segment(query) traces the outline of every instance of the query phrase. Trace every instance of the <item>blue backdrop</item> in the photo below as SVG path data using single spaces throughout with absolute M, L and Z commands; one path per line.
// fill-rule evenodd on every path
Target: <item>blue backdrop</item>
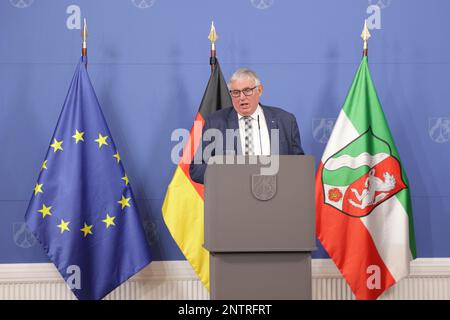
M 210 74 L 208 32 L 213 19 L 218 33 L 217 52 L 226 79 L 237 67 L 246 66 L 257 71 L 265 87 L 262 103 L 282 107 L 296 115 L 305 151 L 320 159 L 332 126 L 339 112 L 361 59 L 362 43 L 360 36 L 364 19 L 369 18 L 372 36 L 369 45 L 369 60 L 372 76 L 411 185 L 418 257 L 450 257 L 450 156 L 450 41 L 448 35 L 450 31 L 450 2 L 444 0 L 157 0 L 2 0 L 0 4 L 0 148 L 0 263 L 48 262 L 40 247 L 24 228 L 23 218 L 81 50 L 80 19 L 87 18 L 89 33 L 88 44 L 89 72 L 105 116 L 133 187 L 156 260 L 179 260 L 184 258 L 165 227 L 161 213 L 162 200 L 175 168 L 170 158 L 171 148 L 176 144 L 169 139 L 175 128 L 190 129 Z M 315 257 L 328 257 L 320 245 Z

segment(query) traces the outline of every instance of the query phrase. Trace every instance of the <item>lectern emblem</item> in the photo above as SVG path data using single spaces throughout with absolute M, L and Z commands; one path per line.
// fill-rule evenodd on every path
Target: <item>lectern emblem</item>
M 275 196 L 277 187 L 276 184 L 276 175 L 252 175 L 252 195 L 259 200 L 266 201 L 271 199 Z

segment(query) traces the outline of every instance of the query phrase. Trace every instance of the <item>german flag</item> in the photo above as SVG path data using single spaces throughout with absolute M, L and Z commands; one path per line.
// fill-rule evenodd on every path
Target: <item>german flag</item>
M 193 125 L 191 129 L 189 139 L 184 149 L 181 160 L 177 167 L 171 182 L 168 187 L 162 209 L 164 221 L 172 236 L 191 265 L 201 281 L 208 290 L 210 281 L 209 272 L 209 252 L 203 248 L 204 236 L 204 186 L 193 181 L 192 180 L 189 173 L 189 168 L 199 145 L 202 131 L 206 116 L 224 107 L 228 107 L 232 105 L 231 98 L 217 59 L 212 60 L 212 72 Z

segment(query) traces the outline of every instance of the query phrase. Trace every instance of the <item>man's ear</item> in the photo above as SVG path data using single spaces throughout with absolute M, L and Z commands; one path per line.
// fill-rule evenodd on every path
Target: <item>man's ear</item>
M 258 93 L 260 97 L 262 94 L 264 89 L 262 84 L 260 84 L 258 88 Z

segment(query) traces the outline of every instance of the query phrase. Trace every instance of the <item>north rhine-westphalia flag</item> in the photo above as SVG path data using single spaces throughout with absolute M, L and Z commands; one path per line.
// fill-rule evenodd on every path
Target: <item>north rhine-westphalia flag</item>
M 204 237 L 204 189 L 203 185 L 192 181 L 189 173 L 189 168 L 200 143 L 201 135 L 205 117 L 209 114 L 222 108 L 227 107 L 232 105 L 231 98 L 217 59 L 216 63 L 210 78 L 193 125 L 190 132 L 190 136 L 187 143 L 184 148 L 182 158 L 177 167 L 171 182 L 168 187 L 162 209 L 163 217 L 165 222 L 172 236 L 200 279 L 204 286 L 209 290 L 209 252 L 203 247 Z
M 77 298 L 82 299 L 100 299 L 147 265 L 152 259 L 128 177 L 124 170 L 123 164 L 105 120 L 86 69 L 86 58 L 82 57 L 78 64 L 37 181 L 25 217 L 26 223 Z
M 364 56 L 320 162 L 316 177 L 316 225 L 318 238 L 339 269 L 357 299 L 377 299 L 384 291 L 409 274 L 410 261 L 416 257 L 416 252 L 409 184 L 381 106 L 369 72 L 367 56 Z

